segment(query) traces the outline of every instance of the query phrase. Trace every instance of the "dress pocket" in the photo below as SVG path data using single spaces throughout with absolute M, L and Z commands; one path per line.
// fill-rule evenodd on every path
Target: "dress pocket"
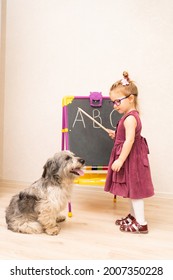
M 144 166 L 148 167 L 149 166 L 149 162 L 148 157 L 149 151 L 148 144 L 145 138 L 143 137 L 141 137 L 142 141 L 142 154 L 143 162 Z
M 149 166 L 149 162 L 148 157 L 146 154 L 143 158 L 143 162 L 144 166 L 148 167 Z
M 124 168 L 121 168 L 119 172 L 113 172 L 113 182 L 118 183 L 125 183 L 126 181 L 125 175 L 125 171 Z

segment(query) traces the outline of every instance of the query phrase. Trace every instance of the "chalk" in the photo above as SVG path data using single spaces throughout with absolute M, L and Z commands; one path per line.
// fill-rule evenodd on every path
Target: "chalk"
M 79 110 L 94 122 L 104 130 L 108 133 L 109 133 L 108 130 L 109 129 L 106 129 L 103 125 L 98 122 L 88 114 L 82 109 L 79 107 L 78 108 Z

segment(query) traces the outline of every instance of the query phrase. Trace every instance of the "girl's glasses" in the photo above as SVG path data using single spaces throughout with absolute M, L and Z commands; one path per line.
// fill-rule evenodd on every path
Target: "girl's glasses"
M 121 101 L 127 98 L 131 95 L 133 95 L 138 96 L 135 94 L 129 94 L 128 96 L 118 99 L 117 99 L 113 101 L 110 100 L 109 103 L 113 105 L 114 107 L 114 105 L 119 106 L 121 103 Z

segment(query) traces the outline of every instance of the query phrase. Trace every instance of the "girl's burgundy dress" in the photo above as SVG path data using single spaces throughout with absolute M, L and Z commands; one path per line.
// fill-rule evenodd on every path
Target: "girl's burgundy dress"
M 113 193 L 115 195 L 122 196 L 127 198 L 136 199 L 146 198 L 151 196 L 154 194 L 154 190 L 152 182 L 149 164 L 148 157 L 149 151 L 147 143 L 145 138 L 141 136 L 141 131 L 142 127 L 139 115 L 137 111 L 133 110 L 128 113 L 121 118 L 117 126 L 114 146 L 111 153 L 105 187 L 105 191 Z M 125 140 L 125 133 L 124 120 L 130 115 L 134 116 L 137 122 L 137 125 L 135 135 L 135 140 L 129 155 L 125 161 L 119 172 L 112 171 L 111 166 L 114 161 L 118 158 L 121 152 L 123 144 Z

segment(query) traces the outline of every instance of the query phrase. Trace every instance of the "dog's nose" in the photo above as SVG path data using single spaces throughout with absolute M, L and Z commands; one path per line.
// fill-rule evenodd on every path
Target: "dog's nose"
M 85 164 L 85 160 L 80 158 L 79 161 L 81 164 Z

